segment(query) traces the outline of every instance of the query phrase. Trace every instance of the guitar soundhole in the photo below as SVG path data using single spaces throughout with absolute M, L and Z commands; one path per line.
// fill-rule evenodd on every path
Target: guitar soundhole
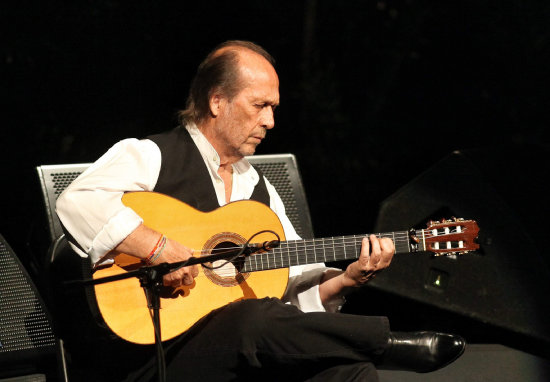
M 226 260 L 220 260 L 210 263 L 206 263 L 203 267 L 204 274 L 214 283 L 221 286 L 236 286 L 247 279 L 250 273 L 241 273 L 240 271 L 244 264 L 244 259 L 229 262 Z M 208 255 L 216 253 L 224 249 L 232 249 L 245 243 L 246 239 L 239 234 L 228 232 L 224 232 L 216 235 L 209 239 L 205 244 L 203 248 L 204 255 Z

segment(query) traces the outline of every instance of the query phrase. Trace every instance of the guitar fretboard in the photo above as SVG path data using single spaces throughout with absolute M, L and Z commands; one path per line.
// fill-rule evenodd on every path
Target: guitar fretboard
M 366 235 L 353 235 L 351 236 L 341 236 L 317 239 L 293 240 L 281 242 L 279 247 L 273 249 L 267 252 L 255 254 L 248 257 L 245 261 L 241 272 L 250 272 L 316 263 L 341 261 L 357 259 L 360 255 L 362 240 Z M 378 237 L 387 237 L 392 239 L 395 245 L 396 253 L 408 253 L 411 251 L 409 243 L 409 232 L 405 231 L 377 234 Z M 416 234 L 420 238 L 423 236 L 418 235 L 422 230 Z

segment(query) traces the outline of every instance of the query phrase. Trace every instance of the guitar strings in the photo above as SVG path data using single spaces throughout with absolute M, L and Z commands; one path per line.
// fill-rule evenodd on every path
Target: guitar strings
M 304 243 L 301 248 L 299 244 L 294 245 L 296 249 L 311 247 L 306 245 L 307 242 L 311 241 L 314 245 L 321 240 L 324 247 L 328 241 L 330 246 L 330 240 L 335 241 L 341 241 L 344 245 L 360 241 L 364 238 L 370 236 L 370 234 L 366 235 L 339 236 L 324 238 L 314 239 L 292 240 L 280 243 L 290 243 L 294 242 L 297 243 L 302 242 Z M 246 246 L 236 245 L 232 247 L 216 248 L 212 248 L 199 250 L 193 249 L 192 252 L 199 254 L 221 254 L 233 250 L 244 248 Z M 396 242 L 400 241 L 409 242 L 410 238 L 408 232 L 398 232 L 394 233 L 383 233 L 374 234 L 378 237 L 395 238 Z M 448 236 L 458 233 L 464 233 L 464 231 L 453 230 L 447 233 L 435 234 L 430 230 L 423 230 L 424 232 L 423 237 L 429 239 L 437 237 L 443 239 Z
M 335 237 L 337 238 L 301 240 L 282 242 L 282 248 L 280 247 L 272 250 L 274 251 L 289 250 L 291 249 L 297 251 L 310 249 L 315 250 L 330 247 L 334 249 L 344 248 L 350 245 L 357 245 L 363 242 L 362 241 L 363 237 L 355 238 L 346 238 L 344 239 Z M 395 241 L 396 245 L 409 244 L 409 236 L 406 237 L 395 237 Z M 218 249 L 206 249 L 202 250 L 194 250 L 195 253 L 214 253 L 218 251 Z M 242 248 L 241 246 L 230 247 L 234 249 Z M 229 248 L 219 249 L 222 253 Z

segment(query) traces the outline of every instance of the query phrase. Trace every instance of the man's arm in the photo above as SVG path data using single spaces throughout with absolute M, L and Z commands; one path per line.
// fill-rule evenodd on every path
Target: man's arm
M 160 151 L 154 143 L 148 140 L 126 139 L 115 145 L 67 188 L 57 201 L 57 212 L 63 224 L 79 244 L 94 265 L 106 260 L 114 254 L 121 252 L 143 260 L 150 258 L 162 234 L 144 225 L 141 218 L 132 210 L 122 204 L 121 197 L 125 191 L 149 191 L 154 188 L 160 169 Z M 186 261 L 192 254 L 191 250 L 168 238 L 162 249 L 158 247 L 152 263 Z M 178 286 L 182 284 L 191 284 L 198 271 L 197 266 L 180 269 L 165 276 L 163 281 L 167 285 Z
M 120 243 L 115 247 L 115 251 L 121 252 L 135 257 L 144 260 L 148 259 L 155 250 L 155 243 L 159 243 L 159 239 L 163 237 L 162 233 L 157 232 L 143 224 L 141 224 Z M 193 255 L 192 251 L 188 248 L 173 240 L 166 239 L 166 244 L 161 248 L 157 249 L 158 256 L 155 256 L 154 261 L 150 261 L 150 264 L 169 263 L 177 262 L 186 260 Z M 164 284 L 175 287 L 183 285 L 192 285 L 194 277 L 198 276 L 198 265 L 189 267 L 185 267 L 164 276 Z
M 379 239 L 373 235 L 369 239 L 363 239 L 361 254 L 357 261 L 349 265 L 345 271 L 333 268 L 328 268 L 320 263 L 307 266 L 299 266 L 291 268 L 289 284 L 282 300 L 296 305 L 304 311 L 337 310 L 344 303 L 343 296 L 366 282 L 373 277 L 375 273 L 387 267 L 390 263 L 394 253 L 394 245 L 391 239 L 385 238 Z M 285 214 L 284 204 L 271 184 L 266 178 L 266 184 L 271 196 L 271 208 L 277 213 L 284 227 L 287 241 L 300 239 Z M 368 252 L 372 246 L 372 253 Z
M 160 169 L 161 156 L 158 147 L 152 142 L 148 140 L 126 139 L 116 144 L 67 187 L 57 200 L 56 211 L 64 227 L 78 244 L 81 256 L 88 256 L 93 266 L 104 260 L 104 256 L 112 250 L 142 223 L 142 219 L 131 209 L 125 206 L 120 199 L 126 191 L 149 191 L 154 188 Z

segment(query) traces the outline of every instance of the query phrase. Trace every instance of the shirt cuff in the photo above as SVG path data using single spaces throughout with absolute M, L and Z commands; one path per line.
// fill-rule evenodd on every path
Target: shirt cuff
M 319 286 L 324 273 L 328 270 L 340 270 L 335 268 L 328 268 L 324 266 L 319 266 L 319 264 L 314 264 L 304 267 L 301 273 L 291 277 L 289 281 L 285 301 L 295 305 L 304 312 L 336 312 L 340 310 L 345 301 L 344 297 L 336 296 L 323 304 L 320 297 Z

